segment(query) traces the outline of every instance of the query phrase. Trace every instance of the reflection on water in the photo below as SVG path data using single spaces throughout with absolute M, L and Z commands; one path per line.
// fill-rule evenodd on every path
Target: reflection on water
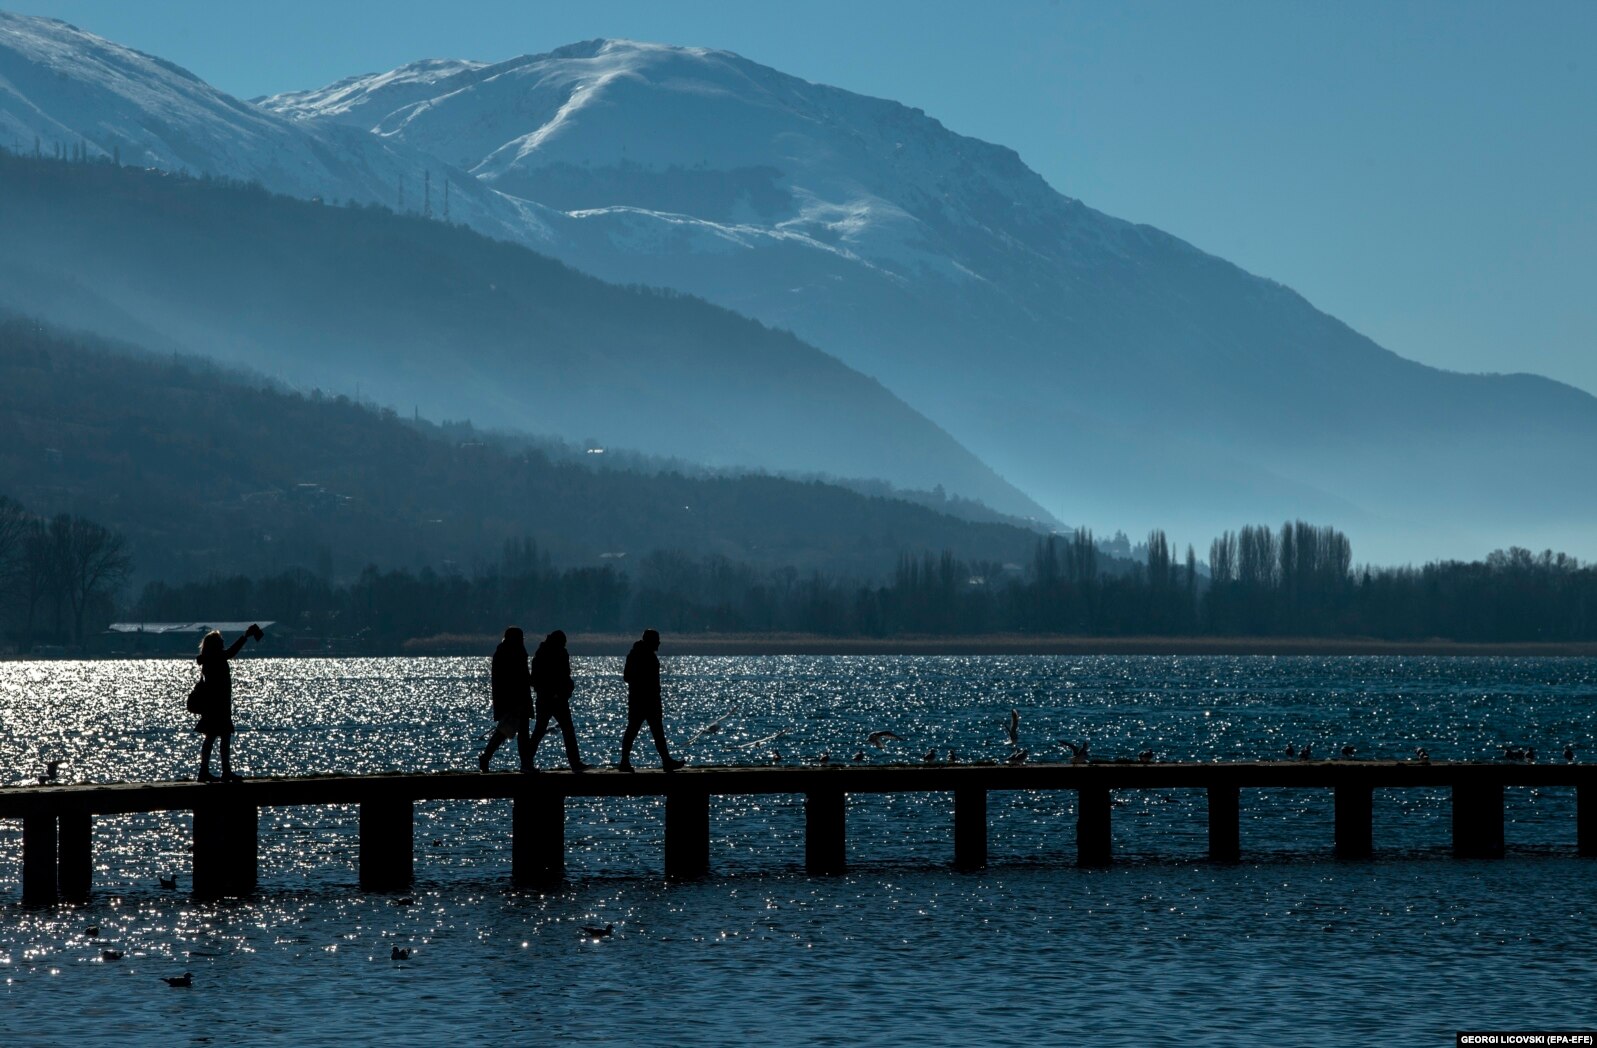
M 661 885 L 662 805 L 658 799 L 572 799 L 567 811 L 568 888 L 552 894 L 510 892 L 507 802 L 418 803 L 414 903 L 356 891 L 354 808 L 276 808 L 261 812 L 261 894 L 245 904 L 188 902 L 188 818 L 180 812 L 97 819 L 95 903 L 80 909 L 20 909 L 20 826 L 0 823 L 1 1044 L 180 1043 L 205 1038 L 311 1044 L 385 1035 L 508 1045 L 561 1036 L 610 1043 L 965 1043 L 995 1041 L 1174 1043 L 1442 1043 L 1459 1027 L 1590 1025 L 1596 958 L 1586 942 L 1597 893 L 1593 862 L 1575 858 L 1571 790 L 1509 790 L 1508 860 L 1451 861 L 1446 792 L 1381 790 L 1376 797 L 1375 862 L 1334 863 L 1329 791 L 1246 792 L 1240 866 L 1209 867 L 1200 792 L 1120 792 L 1114 812 L 1115 868 L 1076 870 L 1072 793 L 993 793 L 989 805 L 991 869 L 971 876 L 951 873 L 951 813 L 945 794 L 851 797 L 847 877 L 802 877 L 802 805 L 785 796 L 715 798 L 710 881 Z M 666 660 L 668 725 L 678 746 L 702 725 L 737 712 L 687 753 L 697 763 L 846 759 L 862 748 L 877 762 L 953 747 L 966 759 L 1002 758 L 1008 710 L 1020 709 L 1022 741 L 1044 759 L 1066 759 L 1060 741 L 1090 740 L 1094 755 L 1226 760 L 1279 755 L 1288 742 L 1397 758 L 1423 744 L 1435 758 L 1486 759 L 1502 744 L 1535 745 L 1547 761 L 1569 744 L 1593 760 L 1597 660 L 1363 658 L 698 657 Z M 238 764 L 247 774 L 469 768 L 488 726 L 487 659 L 251 660 L 236 663 Z M 59 758 L 64 781 L 163 779 L 192 774 L 199 743 L 183 706 L 193 666 L 172 662 L 0 664 L 0 770 L 14 784 Z M 625 712 L 619 659 L 574 659 L 578 730 L 587 760 L 613 762 Z M 881 754 L 862 743 L 878 727 L 904 737 Z M 194 988 L 170 990 L 157 977 L 194 972 Z M 614 937 L 593 941 L 579 929 L 613 922 Z M 540 756 L 552 768 L 563 758 L 556 738 Z

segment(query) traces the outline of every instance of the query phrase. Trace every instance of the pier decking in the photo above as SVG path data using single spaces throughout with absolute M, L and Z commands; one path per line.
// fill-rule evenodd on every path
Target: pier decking
M 806 814 L 806 868 L 813 874 L 836 874 L 845 870 L 847 794 L 919 792 L 951 793 L 955 869 L 979 869 L 987 864 L 987 793 L 996 790 L 1075 790 L 1078 795 L 1076 836 L 1080 865 L 1111 863 L 1111 793 L 1116 790 L 1205 789 L 1210 859 L 1221 862 L 1238 860 L 1243 790 L 1269 787 L 1334 790 L 1335 853 L 1342 858 L 1372 855 L 1373 791 L 1378 788 L 1448 788 L 1452 795 L 1452 852 L 1466 858 L 1496 858 L 1504 853 L 1504 788 L 1572 786 L 1577 790 L 1578 851 L 1597 857 L 1597 765 L 1349 761 L 1283 761 L 1230 763 L 957 764 L 781 767 L 696 767 L 675 772 L 594 770 L 586 772 L 390 774 L 253 779 L 227 784 L 186 782 L 65 785 L 0 789 L 0 817 L 23 820 L 23 901 L 32 906 L 87 899 L 92 889 L 94 816 L 178 810 L 193 811 L 193 892 L 199 899 L 246 895 L 256 888 L 260 807 L 318 805 L 359 805 L 359 883 L 365 891 L 398 891 L 410 886 L 414 873 L 413 807 L 417 800 L 512 799 L 512 879 L 520 885 L 545 885 L 563 878 L 566 797 L 665 797 L 664 872 L 670 879 L 702 876 L 711 870 L 710 798 L 719 794 L 803 794 Z

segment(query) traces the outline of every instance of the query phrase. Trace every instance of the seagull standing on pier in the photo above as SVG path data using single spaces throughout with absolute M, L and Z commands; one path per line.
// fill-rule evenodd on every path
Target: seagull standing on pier
M 1089 759 L 1088 742 L 1084 740 L 1080 745 L 1062 740 L 1060 744 L 1072 754 L 1070 763 L 1074 765 L 1087 763 Z

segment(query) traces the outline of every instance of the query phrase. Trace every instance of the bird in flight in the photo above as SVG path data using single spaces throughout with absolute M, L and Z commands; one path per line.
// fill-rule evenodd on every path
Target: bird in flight
M 735 706 L 730 711 L 717 720 L 703 726 L 689 739 L 686 745 L 691 746 L 701 738 L 708 735 L 719 733 L 727 721 L 737 714 L 739 708 Z

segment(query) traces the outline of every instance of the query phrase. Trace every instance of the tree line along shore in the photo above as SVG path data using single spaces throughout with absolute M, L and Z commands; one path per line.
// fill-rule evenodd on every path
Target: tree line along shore
M 1099 637 L 1072 635 L 1001 634 L 969 637 L 928 636 L 872 637 L 840 637 L 794 634 L 689 634 L 665 635 L 663 650 L 666 654 L 712 656 L 799 655 L 871 656 L 876 655 L 974 656 L 994 655 L 1161 656 L 1436 656 L 1459 657 L 1597 657 L 1597 642 L 1545 643 L 1464 643 L 1440 639 L 1393 641 L 1366 638 L 1266 637 Z M 405 655 L 478 655 L 494 646 L 493 635 L 415 638 L 400 647 Z M 624 656 L 634 638 L 623 634 L 575 634 L 567 642 L 573 654 L 587 656 Z
M 645 624 L 674 637 L 678 653 L 815 652 L 1234 654 L 1591 654 L 1597 651 L 1597 569 L 1564 555 L 1509 549 L 1479 562 L 1437 562 L 1418 568 L 1352 568 L 1348 539 L 1334 529 L 1290 521 L 1279 530 L 1252 526 L 1216 539 L 1203 572 L 1191 547 L 1179 562 L 1161 531 L 1148 535 L 1146 562 L 1118 560 L 1103 566 L 1090 531 L 1039 538 L 1030 565 L 966 562 L 949 553 L 901 556 L 886 580 L 868 581 L 788 569 L 764 570 L 723 558 L 656 550 L 625 570 L 612 566 L 559 568 L 531 542 L 508 543 L 500 560 L 472 573 L 368 569 L 344 582 L 298 568 L 261 578 L 239 575 L 173 584 L 151 581 L 131 601 L 118 601 L 133 564 L 121 535 L 89 519 L 63 514 L 45 521 L 0 498 L 0 654 L 148 652 L 135 629 L 140 622 L 273 621 L 282 652 L 384 654 L 470 652 L 510 624 L 568 631 L 578 652 L 618 649 L 618 638 Z M 116 633 L 125 643 L 105 643 L 105 628 L 117 618 L 136 627 Z

